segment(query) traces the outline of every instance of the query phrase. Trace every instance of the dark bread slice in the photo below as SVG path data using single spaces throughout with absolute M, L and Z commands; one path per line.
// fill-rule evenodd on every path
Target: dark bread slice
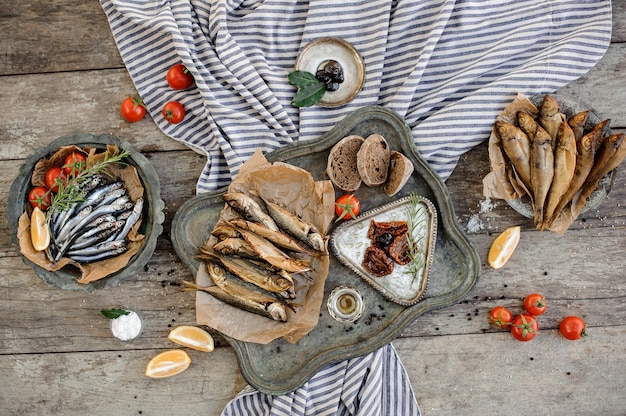
M 347 192 L 352 192 L 357 190 L 360 186 L 362 181 L 357 168 L 357 154 L 365 139 L 357 135 L 348 135 L 334 145 L 329 154 L 326 171 L 329 178 L 336 187 Z
M 395 195 L 407 182 L 414 170 L 414 167 L 410 159 L 400 152 L 392 151 L 390 157 L 390 162 L 388 178 L 384 186 L 385 193 L 389 196 Z
M 365 139 L 357 154 L 357 166 L 358 172 L 363 182 L 369 186 L 375 186 L 383 184 L 386 180 L 388 175 L 390 160 L 390 147 L 382 135 L 378 134 L 372 134 Z

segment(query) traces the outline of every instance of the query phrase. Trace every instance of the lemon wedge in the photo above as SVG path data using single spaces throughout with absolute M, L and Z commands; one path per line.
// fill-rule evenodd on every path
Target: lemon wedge
M 195 326 L 185 325 L 181 325 L 171 330 L 168 336 L 168 339 L 175 343 L 192 349 L 207 352 L 212 352 L 214 349 L 214 341 L 212 336 L 205 330 Z
M 48 226 L 46 222 L 46 217 L 44 213 L 39 207 L 35 207 L 31 215 L 30 224 L 31 241 L 34 249 L 38 251 L 42 251 L 49 247 L 50 241 L 50 234 Z
M 521 230 L 521 226 L 514 226 L 506 229 L 494 239 L 490 248 L 488 255 L 488 263 L 492 268 L 497 269 L 503 267 L 510 258 L 515 250 L 520 239 Z
M 189 367 L 191 363 L 191 359 L 185 351 L 178 349 L 173 349 L 161 353 L 152 358 L 147 365 L 145 372 L 145 375 L 152 378 L 163 378 L 175 375 L 181 373 Z

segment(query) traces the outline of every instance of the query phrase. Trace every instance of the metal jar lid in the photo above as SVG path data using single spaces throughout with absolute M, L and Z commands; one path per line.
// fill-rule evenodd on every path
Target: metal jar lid
M 352 287 L 340 286 L 334 289 L 329 296 L 327 303 L 327 307 L 331 316 L 336 320 L 342 322 L 353 322 L 362 316 L 364 308 L 363 298 L 359 291 Z

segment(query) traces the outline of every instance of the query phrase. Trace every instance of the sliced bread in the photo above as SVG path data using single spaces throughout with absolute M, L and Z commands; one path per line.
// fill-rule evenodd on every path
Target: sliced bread
M 369 186 L 375 186 L 383 184 L 386 180 L 388 175 L 390 160 L 390 149 L 388 143 L 381 134 L 372 134 L 365 139 L 357 154 L 357 166 L 358 172 L 363 182 Z
M 414 170 L 414 167 L 410 159 L 409 159 L 403 154 L 397 151 L 392 151 L 390 157 L 390 164 L 388 177 L 383 189 L 388 196 L 392 196 L 402 189 L 410 177 Z
M 329 154 L 326 171 L 329 178 L 335 187 L 347 192 L 354 192 L 360 187 L 362 180 L 357 167 L 357 154 L 359 150 L 364 142 L 364 138 L 357 135 L 348 135 L 334 145 Z

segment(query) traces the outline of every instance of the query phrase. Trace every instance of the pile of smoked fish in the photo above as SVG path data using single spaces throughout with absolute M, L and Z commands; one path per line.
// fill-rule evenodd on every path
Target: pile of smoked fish
M 556 99 L 548 94 L 543 99 L 535 116 L 526 111 L 517 111 L 515 122 L 496 121 L 494 131 L 499 139 L 503 152 L 509 159 L 516 178 L 516 184 L 522 187 L 531 200 L 534 216 L 533 221 L 538 230 L 550 229 L 559 216 L 565 216 L 572 221 L 579 215 L 593 191 L 597 188 L 601 179 L 619 165 L 626 155 L 626 146 L 623 133 L 609 134 L 610 120 L 601 121 L 590 129 L 586 128 L 590 112 L 586 110 L 568 117 L 562 112 Z
M 230 192 L 223 195 L 224 201 L 240 216 L 227 220 L 219 220 L 211 232 L 213 237 L 199 247 L 198 258 L 207 264 L 207 271 L 215 286 L 201 287 L 189 282 L 185 282 L 189 287 L 207 292 L 219 300 L 241 309 L 281 322 L 287 322 L 287 308 L 294 311 L 297 306 L 292 302 L 296 297 L 295 275 L 310 279 L 310 256 L 325 251 L 325 238 L 315 226 L 304 221 L 278 204 L 260 197 L 258 202 L 250 196 L 241 192 Z

